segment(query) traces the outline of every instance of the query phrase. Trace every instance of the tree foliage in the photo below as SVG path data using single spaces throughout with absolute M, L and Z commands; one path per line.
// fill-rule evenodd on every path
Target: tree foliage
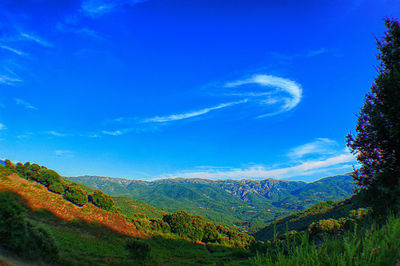
M 150 219 L 150 228 L 151 230 L 160 232 L 167 233 L 171 231 L 169 224 L 160 219 Z
M 71 184 L 66 187 L 64 197 L 73 203 L 74 203 L 77 205 L 82 206 L 88 203 L 88 197 L 87 193 L 80 188 L 77 184 Z
M 215 225 L 213 223 L 207 222 L 204 227 L 203 242 L 216 242 L 220 237 L 220 236 Z
M 104 193 L 100 190 L 95 190 L 93 194 L 89 196 L 89 200 L 96 206 L 105 210 L 110 210 L 112 209 L 114 205 L 114 201 L 112 200 L 111 196 Z
M 64 194 L 64 187 L 62 183 L 53 183 L 49 185 L 48 188 L 49 191 L 59 194 Z
M 182 237 L 186 237 L 192 240 L 197 241 L 202 240 L 204 232 L 205 221 L 203 217 L 196 215 L 191 215 L 184 211 L 176 211 L 175 213 L 169 214 L 164 215 L 163 220 L 164 221 L 169 224 L 170 228 L 171 228 L 171 232 L 175 233 Z
M 353 177 L 357 182 L 361 189 L 369 192 L 368 198 L 375 202 L 372 203 L 393 207 L 399 205 L 400 197 L 400 185 L 399 181 L 400 173 L 400 26 L 398 21 L 386 19 L 385 22 L 387 29 L 382 39 L 377 41 L 378 48 L 380 52 L 377 57 L 380 61 L 378 68 L 378 74 L 366 97 L 364 105 L 359 115 L 356 128 L 357 134 L 354 136 L 350 134 L 347 137 L 347 145 L 360 163 L 361 167 L 355 171 Z

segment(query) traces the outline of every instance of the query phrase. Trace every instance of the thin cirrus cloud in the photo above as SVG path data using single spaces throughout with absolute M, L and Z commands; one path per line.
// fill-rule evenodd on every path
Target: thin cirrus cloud
M 5 130 L 8 128 L 2 123 L 0 123 L 0 131 Z
M 119 130 L 111 131 L 103 130 L 101 133 L 105 135 L 115 136 L 119 136 L 124 134 L 127 133 L 121 130 Z
M 292 110 L 300 103 L 302 96 L 302 89 L 300 85 L 292 80 L 270 75 L 258 74 L 249 78 L 226 83 L 223 87 L 228 88 L 230 91 L 222 96 L 235 97 L 246 97 L 246 98 L 221 104 L 211 107 L 209 107 L 198 110 L 163 116 L 157 116 L 141 120 L 142 123 L 162 123 L 176 121 L 201 116 L 213 111 L 220 110 L 232 106 L 242 104 L 252 104 L 260 107 L 270 106 L 274 106 L 274 111 L 258 115 L 257 118 L 275 115 Z M 250 87 L 255 87 L 263 91 L 248 91 Z M 120 121 L 125 120 L 122 118 L 117 119 Z M 246 86 L 245 90 L 241 90 Z
M 53 45 L 53 44 L 35 35 L 26 33 L 21 31 L 20 36 L 23 40 L 31 41 L 40 45 L 44 47 L 52 47 Z
M 0 75 L 0 84 L 2 84 L 12 86 L 17 85 L 15 84 L 19 83 L 23 81 L 19 78 L 17 77 L 12 77 L 8 75 Z
M 326 159 L 304 161 L 296 165 L 288 167 L 267 167 L 260 165 L 253 166 L 246 168 L 235 168 L 218 170 L 218 168 L 213 168 L 209 170 L 195 171 L 185 171 L 163 176 L 164 177 L 176 177 L 176 176 L 188 178 L 198 178 L 221 179 L 232 178 L 230 179 L 253 178 L 287 178 L 304 176 L 319 173 L 327 172 L 338 169 L 351 171 L 354 161 L 354 157 L 350 154 L 343 153 Z
M 247 79 L 226 83 L 224 87 L 235 89 L 239 89 L 244 86 L 258 86 L 263 89 L 268 89 L 268 92 L 257 92 L 259 93 L 251 92 L 247 92 L 254 95 L 249 99 L 261 105 L 279 105 L 275 111 L 268 113 L 259 115 L 258 118 L 280 114 L 280 113 L 289 111 L 296 107 L 300 102 L 302 98 L 302 89 L 300 85 L 294 81 L 287 79 L 275 76 L 262 74 L 257 74 Z
M 132 6 L 142 2 L 148 1 L 146 0 L 87 0 L 82 2 L 81 9 L 83 13 L 93 18 L 102 16 L 106 14 L 117 10 L 125 6 Z
M 318 138 L 313 141 L 299 146 L 294 148 L 287 154 L 289 158 L 298 159 L 303 158 L 309 156 L 325 154 L 325 155 L 330 154 L 334 154 L 338 152 L 337 148 L 339 144 L 335 141 L 328 138 Z
M 27 54 L 23 52 L 14 48 L 4 45 L 0 45 L 0 49 L 1 48 L 8 51 L 18 55 L 20 56 L 24 56 Z
M 151 118 L 145 119 L 141 122 L 146 123 L 154 122 L 157 123 L 164 122 L 168 122 L 186 119 L 191 118 L 209 113 L 209 112 L 220 109 L 239 104 L 244 103 L 245 103 L 249 100 L 245 99 L 244 100 L 226 103 L 220 104 L 216 106 L 202 109 L 200 110 L 183 113 L 170 115 L 166 116 L 156 116 Z
M 353 166 L 356 162 L 354 156 L 346 149 L 339 148 L 336 141 L 325 138 L 319 138 L 314 141 L 294 148 L 286 155 L 294 160 L 288 162 L 290 166 L 280 166 L 268 167 L 261 165 L 255 165 L 245 168 L 209 167 L 197 167 L 197 170 L 182 171 L 174 174 L 163 175 L 163 177 L 172 177 L 201 178 L 220 179 L 229 178 L 233 179 L 250 178 L 288 178 L 313 175 L 318 173 L 328 175 L 335 171 L 351 171 Z M 311 157 L 308 155 L 316 155 Z
M 24 100 L 17 98 L 16 97 L 15 102 L 16 104 L 24 107 L 25 108 L 33 110 L 37 110 L 39 109 L 28 102 Z
M 48 134 L 53 136 L 60 137 L 71 136 L 71 134 L 66 133 L 62 133 L 57 131 L 50 130 L 52 131 L 45 132 Z

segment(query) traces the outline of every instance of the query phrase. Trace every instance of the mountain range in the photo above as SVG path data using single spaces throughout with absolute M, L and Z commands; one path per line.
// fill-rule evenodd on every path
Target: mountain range
M 354 186 L 351 176 L 347 175 L 338 175 L 325 178 L 309 183 L 298 181 L 277 180 L 271 178 L 263 180 L 251 180 L 247 179 L 237 180 L 214 180 L 194 178 L 176 178 L 145 181 L 97 176 L 66 177 L 71 180 L 103 191 L 113 196 L 123 196 L 142 201 L 167 211 L 185 210 L 191 213 L 201 215 L 207 219 L 216 223 L 238 228 L 247 231 L 254 232 L 267 224 L 288 214 L 306 209 L 322 201 L 333 200 L 342 200 L 352 195 Z

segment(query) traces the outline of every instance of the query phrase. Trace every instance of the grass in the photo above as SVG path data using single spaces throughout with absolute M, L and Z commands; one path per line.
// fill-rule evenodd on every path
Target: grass
M 136 216 L 134 215 L 140 214 L 144 215 L 150 218 L 151 219 L 162 219 L 163 215 L 167 213 L 166 212 L 160 209 L 143 202 L 126 197 L 112 197 L 113 201 L 114 199 L 115 206 L 121 209 L 122 213 L 129 217 Z
M 390 215 L 387 219 L 385 226 L 378 226 L 376 222 L 370 225 L 369 229 L 361 232 L 357 232 L 357 228 L 353 231 L 345 233 L 343 237 L 333 238 L 325 238 L 324 241 L 317 243 L 310 242 L 307 234 L 303 234 L 300 244 L 288 241 L 284 246 L 271 251 L 266 254 L 257 254 L 254 258 L 250 259 L 251 265 L 311 265 L 316 266 L 321 265 L 394 265 L 399 258 L 400 252 L 400 218 Z
M 240 254 L 244 250 L 218 246 L 218 250 L 214 252 L 209 251 L 207 247 L 181 239 L 177 239 L 176 236 L 156 236 L 141 240 L 148 243 L 152 249 L 150 257 L 144 261 L 132 259 L 129 253 L 125 248 L 125 242 L 128 237 L 97 224 L 82 222 L 73 222 L 63 221 L 45 212 L 38 212 L 32 214 L 37 220 L 41 220 L 47 230 L 51 232 L 55 239 L 60 249 L 61 264 L 70 265 L 70 264 L 91 265 L 137 265 L 142 263 L 148 265 L 163 265 L 167 264 L 176 265 L 198 265 L 205 264 L 224 263 L 237 265 L 246 262 L 248 256 L 235 256 L 235 254 Z

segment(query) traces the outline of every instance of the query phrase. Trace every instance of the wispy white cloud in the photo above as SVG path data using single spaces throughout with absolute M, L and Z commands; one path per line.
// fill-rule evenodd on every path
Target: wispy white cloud
M 39 109 L 28 102 L 24 100 L 17 98 L 16 97 L 15 101 L 17 105 L 20 105 L 28 109 L 36 110 Z
M 4 45 L 0 45 L 0 49 L 1 48 L 8 51 L 18 55 L 20 56 L 24 56 L 27 54 L 23 52 L 14 48 Z
M 6 130 L 8 128 L 2 123 L 0 123 L 0 131 Z
M 297 159 L 302 158 L 309 155 L 319 155 L 323 154 L 328 155 L 334 154 L 338 152 L 338 144 L 336 141 L 326 138 L 317 138 L 317 139 L 313 141 L 299 146 L 292 149 L 288 154 L 289 158 Z
M 145 119 L 141 122 L 146 123 L 152 122 L 157 123 L 164 122 L 168 122 L 186 119 L 206 114 L 214 110 L 216 110 L 243 103 L 245 103 L 249 100 L 245 99 L 244 100 L 226 103 L 220 104 L 216 106 L 211 107 L 202 109 L 200 110 L 183 113 L 170 115 L 166 116 L 156 116 L 152 118 Z
M 107 121 L 110 123 L 130 123 L 133 131 L 138 131 L 137 129 L 145 124 L 159 124 L 193 118 L 203 116 L 211 112 L 238 105 L 247 106 L 251 106 L 261 110 L 262 114 L 256 117 L 259 118 L 275 115 L 292 110 L 300 103 L 302 96 L 302 89 L 300 85 L 294 81 L 285 78 L 263 74 L 258 74 L 247 78 L 225 83 L 218 86 L 224 88 L 224 90 L 229 90 L 215 96 L 227 98 L 228 97 L 232 100 L 210 107 L 167 115 L 160 115 L 143 119 L 136 117 L 121 117 Z M 232 98 L 236 98 L 233 102 Z
M 53 45 L 53 44 L 35 35 L 26 33 L 25 32 L 21 32 L 20 34 L 21 38 L 26 40 L 34 42 L 42 46 L 47 47 L 52 47 Z
M 180 172 L 173 174 L 163 176 L 165 177 L 177 177 L 175 176 L 190 178 L 199 178 L 222 179 L 230 178 L 231 179 L 252 178 L 256 179 L 265 178 L 284 178 L 299 177 L 317 173 L 318 172 L 324 172 L 339 168 L 345 171 L 351 171 L 354 158 L 351 154 L 343 154 L 320 160 L 313 160 L 302 162 L 296 165 L 288 167 L 276 168 L 267 167 L 259 165 L 253 166 L 246 168 L 234 168 L 222 170 L 214 168 L 208 170 L 196 171 L 186 171 Z
M 18 83 L 22 82 L 22 80 L 18 77 L 14 77 L 7 75 L 0 75 L 0 84 L 3 84 L 12 86 L 17 84 Z
M 119 136 L 125 134 L 126 132 L 122 130 L 118 130 L 112 131 L 103 130 L 101 133 L 105 135 L 115 136 Z
M 256 85 L 268 88 L 272 88 L 272 94 L 255 94 L 255 100 L 260 104 L 264 104 L 269 105 L 274 104 L 281 103 L 280 108 L 272 113 L 262 114 L 257 117 L 260 118 L 267 116 L 275 115 L 283 112 L 290 111 L 300 103 L 302 96 L 302 89 L 300 85 L 292 80 L 274 76 L 270 75 L 258 74 L 249 78 L 226 83 L 224 87 L 233 88 L 239 88 L 244 85 Z
M 89 16 L 94 17 L 99 17 L 116 10 L 127 5 L 130 6 L 143 2 L 147 1 L 145 0 L 87 0 L 82 2 L 81 8 L 84 13 Z
M 56 131 L 50 130 L 52 131 L 47 131 L 46 133 L 53 136 L 60 137 L 71 136 L 71 134 L 67 133 L 63 133 Z
M 282 164 L 272 166 L 258 165 L 253 165 L 242 168 L 220 167 L 201 166 L 197 167 L 193 170 L 182 171 L 172 174 L 163 175 L 162 177 L 171 177 L 200 178 L 223 179 L 229 178 L 233 179 L 250 178 L 256 179 L 269 178 L 277 178 L 284 179 L 289 178 L 316 175 L 314 174 L 326 175 L 350 172 L 356 163 L 355 157 L 346 149 L 340 148 L 336 141 L 325 138 L 319 138 L 314 141 L 294 148 L 287 154 L 291 160 Z M 316 156 L 307 156 L 309 155 L 318 155 Z

